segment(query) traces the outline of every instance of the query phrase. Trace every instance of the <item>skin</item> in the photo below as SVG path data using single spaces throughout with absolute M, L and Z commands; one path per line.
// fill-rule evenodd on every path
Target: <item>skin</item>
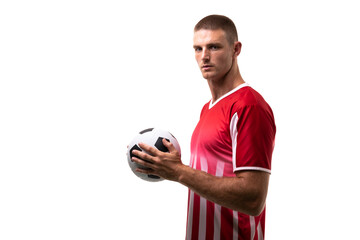
M 227 41 L 226 36 L 224 31 L 219 29 L 220 30 L 199 30 L 194 33 L 194 43 L 193 47 L 195 51 L 195 58 L 203 76 L 207 80 L 212 96 L 213 103 L 218 99 L 218 98 L 245 82 L 241 77 L 237 62 L 237 57 L 241 51 L 241 42 L 235 42 L 231 44 Z
M 235 172 L 236 177 L 217 177 L 192 168 L 183 164 L 179 153 L 172 144 L 164 139 L 163 144 L 168 148 L 169 152 L 167 153 L 162 152 L 146 144 L 140 143 L 139 146 L 149 154 L 134 149 L 133 154 L 137 156 L 132 158 L 133 161 L 150 169 L 149 170 L 137 169 L 138 172 L 156 175 L 169 180 L 181 183 L 189 188 L 201 196 L 211 201 L 223 206 L 249 215 L 256 216 L 260 214 L 264 208 L 266 199 L 269 181 L 269 173 L 258 171 L 241 171 Z M 240 53 L 241 49 L 241 42 L 229 43 L 223 30 L 200 30 L 194 32 L 194 42 L 195 58 L 204 78 L 208 81 L 209 86 L 214 102 L 223 95 L 244 82 L 240 74 L 237 62 L 237 57 Z

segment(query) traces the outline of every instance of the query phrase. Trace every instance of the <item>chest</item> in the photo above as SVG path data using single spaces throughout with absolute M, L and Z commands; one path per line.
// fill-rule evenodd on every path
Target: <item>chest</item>
M 230 133 L 230 112 L 225 109 L 219 108 L 221 109 L 208 109 L 202 113 L 201 117 L 194 131 L 192 138 L 191 144 L 192 150 L 203 149 L 212 154 L 217 155 L 231 155 L 232 149 L 232 143 Z

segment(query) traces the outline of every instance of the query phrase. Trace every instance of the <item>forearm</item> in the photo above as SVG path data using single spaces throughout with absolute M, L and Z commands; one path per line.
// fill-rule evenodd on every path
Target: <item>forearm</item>
M 225 207 L 253 216 L 260 214 L 265 204 L 266 197 L 269 178 L 269 173 L 258 171 L 242 171 L 236 174 L 236 177 L 217 177 L 182 164 L 179 154 L 172 144 L 164 139 L 163 144 L 169 149 L 170 153 L 164 153 L 145 144 L 139 144 L 142 149 L 151 154 L 151 155 L 141 151 L 133 150 L 134 155 L 139 156 L 139 158 L 133 156 L 132 160 L 148 169 L 137 169 L 138 172 L 157 175 L 166 179 L 176 181 L 188 187 L 199 195 L 213 202 Z
M 255 183 L 253 184 L 249 183 L 244 177 L 217 177 L 209 174 L 202 171 L 196 170 L 190 167 L 184 165 L 179 169 L 178 182 L 188 187 L 199 195 L 217 204 L 249 215 L 257 215 L 261 213 L 265 203 L 266 193 L 264 197 L 263 189 L 259 189 Z

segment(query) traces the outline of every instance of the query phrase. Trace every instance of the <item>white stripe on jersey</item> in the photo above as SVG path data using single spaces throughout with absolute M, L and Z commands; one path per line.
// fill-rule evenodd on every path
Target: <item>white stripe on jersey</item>
M 214 240 L 219 239 L 220 239 L 221 227 L 221 206 L 217 204 L 214 204 Z
M 237 211 L 233 211 L 233 240 L 238 240 L 238 213 Z
M 251 167 L 253 166 L 245 167 L 236 167 L 236 159 L 237 141 L 237 137 L 238 133 L 237 128 L 237 124 L 239 119 L 237 113 L 235 113 L 232 118 L 230 124 L 230 133 L 232 141 L 232 154 L 233 172 L 235 172 L 241 170 L 252 170 L 263 171 L 271 174 L 271 170 L 265 168 L 257 167 Z
M 194 193 L 191 189 L 189 192 L 189 204 L 188 208 L 189 208 L 188 212 L 187 227 L 187 232 L 186 237 L 187 235 L 187 240 L 189 240 L 191 239 L 192 229 L 193 212 L 194 202 Z
M 189 204 L 188 209 L 187 229 L 187 233 L 186 235 L 188 239 L 186 240 L 190 240 L 191 239 L 192 231 L 193 218 L 194 200 L 194 193 L 193 191 L 189 189 Z M 197 158 L 195 154 L 190 160 L 190 166 L 196 166 Z
M 268 168 L 257 167 L 253 167 L 249 166 L 251 167 L 240 167 L 234 168 L 234 172 L 242 170 L 253 170 L 266 172 L 270 174 L 271 174 L 271 170 L 267 169 Z
M 255 234 L 255 220 L 254 216 L 249 216 L 250 220 L 251 235 L 251 238 L 249 239 L 254 240 Z
M 264 238 L 263 239 L 263 234 L 261 226 L 261 223 L 259 223 L 257 229 L 258 236 L 258 240 L 263 240 Z
M 206 210 L 207 200 L 204 198 L 200 196 L 200 204 L 199 221 L 199 232 L 198 239 L 205 239 L 206 233 Z
M 230 133 L 232 141 L 232 158 L 233 168 L 235 171 L 236 167 L 236 157 L 237 141 L 237 137 L 238 133 L 237 128 L 237 124 L 239 119 L 237 113 L 235 113 L 232 118 L 230 122 Z
M 199 222 L 199 239 L 205 239 L 206 235 L 206 220 L 207 200 L 204 198 L 200 196 L 200 203 Z M 201 170 L 207 173 L 208 171 L 207 159 L 201 158 L 200 159 Z
M 220 239 L 221 227 L 221 206 L 217 204 L 214 204 L 214 239 Z M 224 167 L 225 163 L 222 161 L 217 161 L 216 169 L 216 173 L 215 176 L 220 177 L 222 177 L 224 172 Z

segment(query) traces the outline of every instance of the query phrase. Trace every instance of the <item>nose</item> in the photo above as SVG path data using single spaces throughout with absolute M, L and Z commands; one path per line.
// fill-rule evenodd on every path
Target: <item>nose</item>
M 210 59 L 210 55 L 208 50 L 207 49 L 203 49 L 201 58 L 203 62 L 208 62 Z

